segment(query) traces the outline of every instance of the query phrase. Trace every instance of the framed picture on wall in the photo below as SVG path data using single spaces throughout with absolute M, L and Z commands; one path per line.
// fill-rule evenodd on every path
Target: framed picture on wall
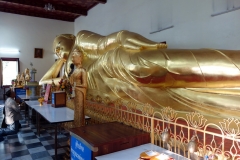
M 43 49 L 41 48 L 35 48 L 34 57 L 35 58 L 43 58 Z

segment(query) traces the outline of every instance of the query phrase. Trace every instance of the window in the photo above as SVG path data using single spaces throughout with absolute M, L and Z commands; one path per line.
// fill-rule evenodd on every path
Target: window
M 14 78 L 15 80 L 17 75 L 20 71 L 19 60 L 19 58 L 1 58 L 1 71 L 0 71 L 2 76 L 0 77 L 2 77 L 1 82 L 1 86 L 5 87 L 8 86 L 12 85 L 11 82 Z

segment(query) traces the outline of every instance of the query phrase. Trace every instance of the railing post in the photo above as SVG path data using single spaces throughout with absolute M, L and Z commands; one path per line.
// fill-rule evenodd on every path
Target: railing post
M 151 143 L 154 144 L 154 116 L 152 116 L 151 119 L 151 135 L 150 133 L 151 137 L 150 136 L 151 139 Z

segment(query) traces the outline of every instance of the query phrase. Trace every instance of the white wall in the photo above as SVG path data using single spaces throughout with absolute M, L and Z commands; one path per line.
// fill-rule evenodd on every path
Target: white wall
M 86 17 L 82 16 L 75 21 L 75 23 L 41 18 L 18 15 L 0 12 L 0 47 L 8 47 L 19 48 L 21 52 L 19 55 L 12 55 L 0 54 L 0 57 L 20 57 L 21 73 L 26 67 L 30 68 L 30 62 L 32 62 L 34 66 L 38 71 L 36 78 L 38 82 L 40 79 L 54 62 L 55 57 L 52 51 L 52 44 L 55 36 L 59 34 L 71 33 L 76 35 L 79 30 L 89 30 L 104 35 L 121 30 L 127 30 L 135 32 L 155 41 L 167 41 L 169 48 L 206 48 L 229 49 L 240 49 L 239 41 L 240 43 L 240 10 L 238 10 L 217 16 L 211 17 L 212 12 L 213 14 L 212 0 L 171 0 L 172 8 L 165 15 L 171 18 L 173 28 L 152 34 L 150 34 L 151 30 L 151 26 L 153 19 L 153 11 L 160 5 L 166 4 L 166 0 L 108 0 L 106 4 L 100 4 L 91 9 Z M 34 58 L 34 48 L 43 48 L 44 52 L 43 59 Z
M 108 0 L 106 4 L 100 4 L 96 6 L 89 12 L 87 17 L 82 16 L 75 20 L 75 34 L 81 30 L 89 30 L 103 35 L 107 35 L 113 32 L 121 30 L 127 30 L 136 32 L 152 40 L 161 42 L 166 40 L 168 44 L 168 48 L 210 48 L 223 49 L 240 50 L 240 10 L 238 10 L 213 17 L 210 16 L 213 12 L 212 0 L 171 0 L 171 4 L 172 8 L 163 14 L 171 18 L 173 28 L 152 34 L 151 35 L 152 13 L 158 6 L 166 4 L 166 0 Z
M 56 20 L 40 18 L 35 17 L 25 16 L 0 12 L 0 48 L 17 48 L 20 50 L 20 54 L 11 55 L 9 54 L 4 54 L 0 53 L 0 57 L 12 57 L 20 59 L 20 72 L 23 72 L 25 68 L 31 69 L 30 62 L 33 62 L 33 67 L 37 69 L 37 73 L 35 78 L 38 82 L 41 78 L 51 66 L 54 62 L 57 57 L 53 54 L 52 47 L 53 41 L 56 36 L 60 34 L 68 33 L 70 34 L 74 34 L 74 22 L 68 22 Z M 43 59 L 38 58 L 34 58 L 34 48 L 43 48 Z

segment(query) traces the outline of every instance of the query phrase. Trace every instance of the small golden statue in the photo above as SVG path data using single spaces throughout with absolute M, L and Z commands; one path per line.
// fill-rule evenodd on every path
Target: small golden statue
M 38 101 L 40 104 L 40 106 L 42 106 L 44 101 L 44 98 L 42 97 L 38 99 Z
M 72 87 L 72 97 L 74 100 L 74 123 L 75 127 L 85 126 L 85 118 L 84 109 L 86 97 L 87 85 L 87 74 L 86 70 L 82 67 L 83 54 L 80 50 L 76 49 L 73 52 L 72 59 L 73 63 L 75 66 L 76 67 L 69 79 L 70 83 Z
M 29 82 L 31 78 L 29 73 L 29 69 L 27 67 L 25 70 L 25 82 Z
M 21 79 L 21 74 L 19 73 L 16 77 L 16 86 L 21 86 L 21 82 L 20 77 Z
M 13 87 L 17 87 L 17 84 L 18 82 L 16 78 L 14 81 L 13 79 Z
M 24 72 L 23 72 L 20 77 L 21 85 L 22 86 L 26 85 L 25 84 L 25 76 Z

